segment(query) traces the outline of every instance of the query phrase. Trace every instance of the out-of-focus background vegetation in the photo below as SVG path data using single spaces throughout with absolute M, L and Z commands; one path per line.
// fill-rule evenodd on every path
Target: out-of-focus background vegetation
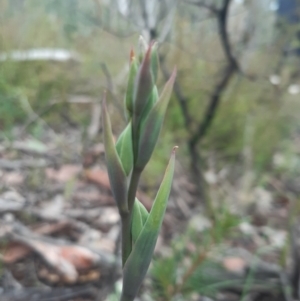
M 141 189 L 152 197 L 155 193 L 173 145 L 179 145 L 176 173 L 170 207 L 183 222 L 177 225 L 168 219 L 164 237 L 169 246 L 153 266 L 154 294 L 163 301 L 193 292 L 194 296 L 212 296 L 227 283 L 212 286 L 208 274 L 215 279 L 213 274 L 197 270 L 198 266 L 218 271 L 206 258 L 225 242 L 244 247 L 250 252 L 259 251 L 259 239 L 265 239 L 263 245 L 274 247 L 277 252 L 263 253 L 285 269 L 290 259 L 291 248 L 288 238 L 299 212 L 300 178 L 300 71 L 300 1 L 293 0 L 113 0 L 0 0 L 0 147 L 0 159 L 17 158 L 16 152 L 7 157 L 5 151 L 14 149 L 15 141 L 25 140 L 29 148 L 42 153 L 46 144 L 60 145 L 62 160 L 57 165 L 69 162 L 80 162 L 91 146 L 102 141 L 99 106 L 105 89 L 107 93 L 114 132 L 117 137 L 125 123 L 122 108 L 129 63 L 129 53 L 132 47 L 138 53 L 138 41 L 141 34 L 147 41 L 158 40 L 161 71 L 158 86 L 161 88 L 176 64 L 178 72 L 176 84 L 158 146 L 142 180 Z M 39 172 L 34 171 L 25 176 L 25 183 L 34 191 L 47 186 Z M 246 280 L 247 287 L 241 290 L 240 300 L 252 300 L 248 293 L 251 275 Z M 256 230 L 259 237 L 251 243 L 243 236 L 252 235 Z M 64 196 L 68 195 L 73 188 L 71 180 L 64 189 Z M 237 240 L 237 227 L 246 241 Z M 2 192 L 8 188 L 4 183 L 1 187 Z M 174 247 L 169 241 L 175 237 Z M 191 261 L 191 268 L 184 271 Z M 232 229 L 235 234 L 228 236 Z M 164 272 L 162 266 L 169 270 Z
M 229 1 L 223 26 L 215 9 L 222 9 L 222 1 L 210 1 L 193 5 L 183 1 L 151 1 L 147 4 L 122 1 L 17 1 L 1 1 L 1 138 L 13 138 L 13 130 L 15 125 L 26 124 L 26 130 L 37 136 L 43 132 L 39 122 L 29 121 L 30 115 L 24 103 L 24 98 L 36 114 L 57 130 L 62 130 L 66 121 L 82 128 L 83 134 L 91 120 L 91 106 L 88 100 L 100 99 L 104 89 L 109 89 L 121 103 L 127 74 L 129 49 L 136 47 L 139 34 L 144 34 L 146 38 L 159 40 L 161 47 L 160 52 L 164 72 L 168 73 L 175 64 L 178 69 L 178 90 L 171 103 L 162 140 L 162 154 L 173 141 L 182 147 L 181 156 L 189 160 L 188 143 L 197 144 L 196 151 L 202 154 L 204 163 L 199 168 L 206 169 L 209 155 L 218 171 L 227 166 L 240 165 L 239 177 L 250 170 L 256 173 L 253 181 L 258 182 L 262 174 L 277 167 L 274 160 L 275 155 L 282 156 L 282 169 L 296 166 L 287 162 L 296 159 L 291 148 L 291 135 L 297 131 L 297 101 L 298 25 L 286 10 L 295 10 L 284 2 L 278 11 L 279 4 L 275 1 Z M 213 109 L 211 122 L 205 127 L 202 123 L 206 121 L 208 109 L 216 95 L 219 99 Z M 65 50 L 70 58 L 60 62 L 50 55 L 64 55 Z M 223 28 L 227 33 L 225 45 L 222 34 Z M 108 73 L 111 83 L 112 87 L 108 87 Z M 39 57 L 48 54 L 49 60 Z M 162 72 L 160 82 L 165 80 Z M 77 104 L 86 100 L 87 104 Z M 84 95 L 85 100 L 77 98 Z

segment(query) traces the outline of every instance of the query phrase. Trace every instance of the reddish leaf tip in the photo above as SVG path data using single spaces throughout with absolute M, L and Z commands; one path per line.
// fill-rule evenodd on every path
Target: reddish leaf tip
M 135 57 L 135 54 L 133 48 L 131 48 L 130 55 L 130 64 L 132 62 Z

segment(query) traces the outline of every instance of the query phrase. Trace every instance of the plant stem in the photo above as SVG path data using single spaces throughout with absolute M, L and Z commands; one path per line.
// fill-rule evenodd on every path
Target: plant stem
M 122 262 L 123 268 L 125 263 L 131 252 L 132 247 L 131 242 L 131 231 L 132 211 L 136 195 L 136 193 L 141 173 L 141 171 L 134 169 L 133 170 L 130 181 L 128 193 L 128 211 L 127 213 L 122 215 L 121 217 L 122 221 Z
M 134 299 L 135 298 L 131 298 L 124 296 L 122 293 L 120 300 L 121 301 L 133 301 Z

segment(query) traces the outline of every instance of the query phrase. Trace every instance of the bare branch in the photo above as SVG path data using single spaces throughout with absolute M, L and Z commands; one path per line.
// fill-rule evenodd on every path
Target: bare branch
M 221 99 L 221 95 L 228 85 L 232 77 L 235 73 L 239 71 L 239 66 L 236 59 L 233 55 L 227 31 L 227 25 L 228 13 L 229 7 L 231 0 L 224 0 L 222 7 L 218 11 L 217 16 L 219 33 L 223 49 L 228 62 L 227 66 L 225 68 L 222 72 L 222 77 L 219 82 L 216 83 L 215 87 L 211 96 L 209 104 L 204 115 L 203 120 L 199 124 L 197 130 L 190 140 L 191 147 L 195 147 L 198 142 L 204 137 L 212 122 Z
M 224 2 L 222 8 L 218 11 L 217 15 L 219 32 L 222 45 L 225 54 L 229 64 L 235 69 L 239 70 L 239 66 L 237 61 L 233 54 L 232 55 L 232 50 L 229 39 L 227 31 L 227 23 L 229 7 L 231 0 L 224 0 Z
M 228 85 L 229 82 L 234 74 L 236 70 L 234 66 L 230 65 L 225 68 L 226 69 L 222 72 L 223 74 L 221 80 L 217 83 L 213 92 L 208 106 L 204 115 L 204 119 L 200 122 L 196 132 L 192 137 L 190 141 L 191 145 L 194 146 L 204 137 L 212 122 L 221 99 L 221 95 Z

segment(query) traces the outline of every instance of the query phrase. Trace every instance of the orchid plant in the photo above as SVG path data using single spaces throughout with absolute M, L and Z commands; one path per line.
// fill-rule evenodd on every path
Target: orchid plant
M 129 75 L 125 99 L 125 112 L 128 123 L 115 144 L 105 98 L 102 105 L 102 116 L 106 163 L 112 192 L 121 218 L 122 236 L 122 251 L 123 285 L 120 301 L 133 301 L 137 294 L 150 264 L 165 212 L 172 184 L 175 161 L 175 147 L 174 147 L 164 176 L 150 212 L 144 206 L 136 197 L 140 176 L 151 157 L 157 142 L 172 91 L 176 75 L 176 68 L 173 72 L 159 96 L 156 84 L 159 66 L 157 51 L 157 43 L 151 43 L 137 58 L 131 50 Z

